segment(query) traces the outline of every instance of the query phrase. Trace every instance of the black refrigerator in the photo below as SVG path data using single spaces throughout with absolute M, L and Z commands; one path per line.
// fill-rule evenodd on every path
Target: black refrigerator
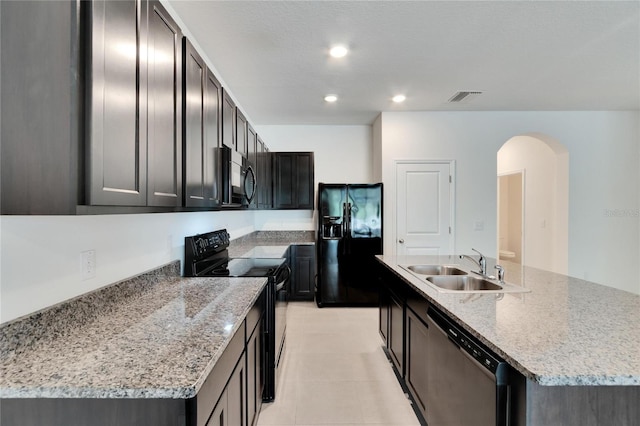
M 316 302 L 319 307 L 330 306 L 377 306 L 379 298 L 378 282 L 376 277 L 377 263 L 374 256 L 382 253 L 383 245 L 382 236 L 383 184 L 330 184 L 320 183 L 318 190 L 318 219 L 316 236 L 317 262 L 317 279 L 315 291 Z

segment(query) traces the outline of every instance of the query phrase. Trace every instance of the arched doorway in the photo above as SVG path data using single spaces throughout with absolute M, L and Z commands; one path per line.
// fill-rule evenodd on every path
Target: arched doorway
M 511 261 L 538 268 L 566 274 L 568 269 L 568 179 L 569 159 L 567 149 L 559 142 L 548 136 L 540 134 L 525 134 L 513 137 L 504 143 L 497 154 L 498 198 L 498 252 L 496 257 L 502 261 Z

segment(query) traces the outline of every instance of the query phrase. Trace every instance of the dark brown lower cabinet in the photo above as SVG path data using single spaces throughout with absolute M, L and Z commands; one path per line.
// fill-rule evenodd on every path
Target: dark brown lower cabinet
M 263 341 L 263 334 L 262 330 L 264 320 L 261 318 L 249 338 L 247 344 L 247 351 L 246 355 L 247 361 L 247 425 L 251 426 L 257 423 L 258 417 L 262 404 L 262 395 L 264 387 L 264 370 L 262 366 L 263 359 L 262 355 Z
M 382 339 L 386 348 L 388 344 L 389 310 L 390 312 L 390 296 L 385 286 L 380 286 L 379 311 L 379 332 Z
M 66 398 L 18 398 L 0 399 L 0 426 L 40 426 L 44 425 L 65 426 L 102 426 L 125 425 L 148 426 L 248 426 L 256 424 L 262 401 L 262 390 L 264 386 L 264 374 L 262 353 L 264 329 L 264 306 L 266 294 L 264 290 L 230 341 L 194 398 L 185 399 Z
M 246 413 L 245 409 L 246 393 L 246 368 L 244 354 L 238 362 L 223 393 L 220 397 L 211 415 L 205 426 L 241 426 L 246 425 Z
M 404 377 L 404 303 L 391 294 L 390 300 L 389 319 L 389 325 L 388 348 L 391 359 L 401 377 Z
M 429 330 L 427 324 L 422 321 L 411 309 L 406 309 L 406 347 L 405 382 L 412 396 L 423 416 L 426 416 L 427 376 L 427 358 L 428 354 L 427 350 Z
M 314 301 L 315 287 L 315 245 L 293 245 L 290 249 L 290 262 L 291 267 L 290 296 L 290 300 L 310 301 Z

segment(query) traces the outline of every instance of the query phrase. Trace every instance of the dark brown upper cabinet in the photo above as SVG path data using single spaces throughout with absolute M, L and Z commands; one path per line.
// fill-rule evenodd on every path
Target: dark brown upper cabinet
M 132 0 L 114 2 L 96 0 L 63 2 L 2 2 L 2 148 L 2 214 L 73 214 L 86 211 L 86 206 L 182 206 L 182 101 L 182 35 L 180 29 L 158 1 Z
M 235 119 L 236 121 L 235 110 L 236 106 L 234 101 L 232 100 L 227 91 L 223 87 L 222 96 L 222 144 L 236 151 L 236 130 Z
M 258 190 L 257 196 L 258 198 L 258 209 L 273 209 L 273 195 L 272 197 L 273 176 L 272 157 L 267 146 L 261 138 L 258 134 L 256 140 L 257 162 Z
M 314 210 L 314 157 L 313 152 L 276 152 L 274 158 L 274 165 L 275 169 L 274 178 L 274 207 L 277 209 L 297 209 Z
M 86 73 L 89 119 L 87 130 L 89 143 L 88 180 L 88 204 L 114 206 L 182 206 L 182 133 L 181 129 L 182 59 L 182 32 L 158 1 L 136 1 L 93 1 L 90 5 L 90 41 Z
M 237 152 L 241 154 L 243 158 L 247 158 L 248 146 L 247 148 L 248 142 L 247 127 L 248 123 L 246 118 L 237 106 L 235 109 L 236 119 L 235 123 L 236 127 L 236 148 Z
M 149 1 L 149 27 L 146 52 L 148 89 L 147 94 L 147 149 L 148 153 L 147 164 L 147 206 L 183 206 L 182 193 L 183 188 L 182 177 L 183 160 L 182 155 L 182 68 L 183 52 L 182 31 L 158 1 Z
M 220 169 L 218 148 L 221 130 L 220 120 L 221 110 L 222 87 L 188 39 L 184 37 L 184 100 L 183 104 L 184 118 L 184 179 L 185 207 L 215 207 L 220 205 Z
M 82 69 L 80 65 L 80 39 L 77 24 L 80 20 L 78 9 L 65 2 L 12 2 L 0 1 L 1 57 L 2 67 L 0 87 L 2 91 L 0 112 L 1 118 L 0 170 L 1 174 L 1 214 L 30 215 L 74 214 L 77 204 L 84 201 L 84 152 L 81 133 L 82 89 Z
M 89 180 L 88 205 L 119 205 L 144 206 L 147 202 L 147 114 L 147 63 L 141 55 L 141 46 L 147 43 L 147 11 L 148 3 L 135 1 L 110 2 L 104 1 L 90 2 L 90 25 L 91 43 L 88 48 L 86 77 L 88 99 L 87 103 L 89 122 L 87 128 L 89 147 L 88 176 Z

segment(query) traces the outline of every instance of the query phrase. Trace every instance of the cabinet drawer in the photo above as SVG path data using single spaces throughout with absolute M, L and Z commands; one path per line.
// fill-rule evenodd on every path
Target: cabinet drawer
M 258 299 L 248 313 L 246 319 L 246 331 L 247 337 L 251 336 L 256 326 L 259 322 L 264 310 L 266 294 L 266 288 L 262 292 Z

